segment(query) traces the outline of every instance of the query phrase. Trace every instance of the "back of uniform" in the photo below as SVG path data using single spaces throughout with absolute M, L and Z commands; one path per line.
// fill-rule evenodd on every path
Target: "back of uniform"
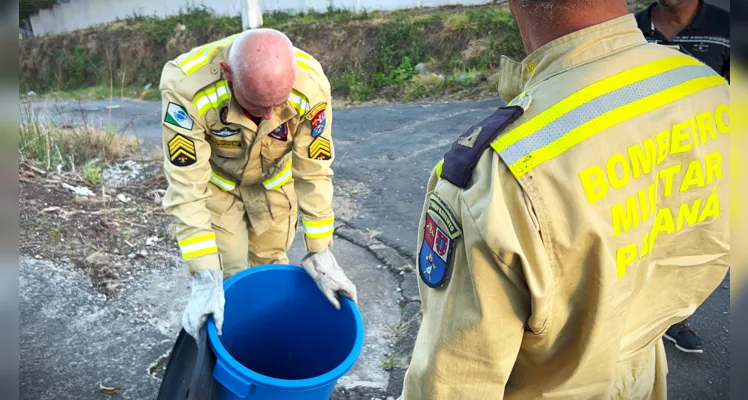
M 534 399 L 634 399 L 665 398 L 667 366 L 661 336 L 668 327 L 692 314 L 725 277 L 729 252 L 729 89 L 723 78 L 695 59 L 658 45 L 646 43 L 631 14 L 567 35 L 541 47 L 521 63 L 502 60 L 501 94 L 512 102 L 463 134 L 431 176 L 419 230 L 418 266 L 424 318 L 405 382 L 403 399 Z

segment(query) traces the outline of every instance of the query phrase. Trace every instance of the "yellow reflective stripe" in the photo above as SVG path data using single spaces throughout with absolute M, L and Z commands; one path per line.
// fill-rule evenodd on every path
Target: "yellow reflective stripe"
M 308 99 L 304 94 L 300 92 L 295 89 L 293 89 L 289 97 L 289 102 L 294 109 L 296 109 L 299 114 L 302 115 L 306 114 L 311 108 L 309 104 Z
M 509 167 L 515 177 L 519 178 L 538 165 L 559 155 L 580 142 L 615 124 L 652 110 L 687 95 L 675 96 L 662 103 L 651 103 L 648 99 L 662 99 L 662 93 L 673 93 L 672 89 L 690 82 L 694 82 L 704 79 L 718 77 L 713 70 L 691 57 L 685 56 L 676 56 L 639 66 L 594 83 L 571 95 L 495 140 L 491 145 Z
M 210 181 L 224 191 L 230 191 L 237 187 L 235 183 L 227 179 L 221 177 L 215 173 L 216 172 L 211 171 Z
M 206 248 L 199 250 L 194 251 L 187 253 L 182 253 L 183 259 L 187 260 L 208 254 L 215 253 L 218 251 L 217 246 L 214 246 Z
M 215 252 L 217 252 L 217 246 L 215 238 L 216 238 L 215 233 L 210 233 L 208 234 L 202 235 L 187 239 L 182 240 L 178 242 L 183 258 L 188 259 Z
M 330 229 L 329 232 L 317 233 L 310 233 L 305 231 L 305 236 L 310 238 L 312 239 L 316 239 L 325 238 L 330 236 L 334 233 L 334 229 Z
M 547 146 L 533 152 L 521 160 L 511 165 L 510 169 L 517 178 L 522 176 L 538 165 L 563 153 L 572 147 L 602 131 L 624 121 L 653 110 L 687 96 L 708 88 L 725 84 L 725 80 L 720 76 L 709 76 L 694 79 L 628 104 L 600 116 L 572 130 L 558 140 Z
M 217 82 L 212 86 L 205 89 L 197 93 L 193 101 L 193 104 L 197 110 L 199 117 L 206 113 L 209 109 L 218 107 L 224 101 L 231 99 L 231 93 L 228 86 L 228 81 L 223 80 Z
M 306 237 L 313 238 L 322 238 L 330 236 L 334 233 L 334 217 L 332 218 L 328 218 L 316 221 L 309 221 L 305 219 L 302 219 L 302 223 L 304 227 L 304 232 Z
M 280 187 L 287 183 L 291 180 L 292 176 L 292 163 L 290 160 L 287 165 L 279 172 L 273 177 L 268 179 L 263 182 L 264 187 L 268 190 L 272 190 Z
M 221 46 L 232 42 L 239 34 L 235 34 L 221 40 L 205 45 L 197 50 L 195 54 L 182 61 L 179 65 L 185 74 L 186 75 L 190 75 L 206 64 L 208 64 L 213 53 Z
M 328 218 L 316 221 L 311 221 L 304 219 L 303 218 L 302 222 L 305 227 L 307 226 L 312 227 L 317 227 L 334 224 L 334 217 L 330 217 L 332 218 Z
M 440 178 L 442 172 L 443 162 L 444 164 L 444 159 L 443 159 L 439 161 L 435 168 L 435 173 L 437 178 Z
M 308 69 L 310 68 L 310 64 L 314 59 L 312 56 L 305 52 L 299 49 L 295 49 L 296 58 L 298 66 L 304 69 Z
M 196 243 L 207 240 L 215 239 L 216 236 L 215 233 L 210 233 L 208 234 L 202 235 L 182 240 L 178 242 L 179 246 L 184 246 Z
M 685 56 L 674 56 L 642 65 L 604 79 L 584 88 L 573 94 L 514 129 L 496 139 L 491 146 L 497 152 L 501 152 L 516 142 L 532 134 L 577 107 L 596 98 L 628 85 L 676 68 L 689 65 L 701 65 L 699 61 L 691 57 Z

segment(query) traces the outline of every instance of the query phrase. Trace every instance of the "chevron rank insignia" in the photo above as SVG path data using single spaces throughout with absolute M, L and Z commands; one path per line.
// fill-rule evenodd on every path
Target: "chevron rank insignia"
M 327 160 L 331 159 L 332 155 L 331 148 L 329 140 L 320 136 L 315 138 L 312 142 L 309 147 L 309 156 L 311 159 L 322 160 Z
M 176 134 L 168 143 L 169 159 L 173 165 L 182 167 L 192 165 L 197 162 L 196 155 L 196 149 L 193 141 L 186 137 L 180 134 Z

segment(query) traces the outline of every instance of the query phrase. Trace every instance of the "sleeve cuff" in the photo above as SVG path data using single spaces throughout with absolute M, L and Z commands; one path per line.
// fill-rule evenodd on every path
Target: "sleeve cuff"
M 332 235 L 322 238 L 311 238 L 305 235 L 305 243 L 307 252 L 312 253 L 317 253 L 322 251 L 329 247 L 331 247 L 333 242 L 333 236 Z
M 221 270 L 222 268 L 219 256 L 217 252 L 203 255 L 187 260 L 187 265 L 189 273 L 192 275 L 198 271 L 203 270 Z

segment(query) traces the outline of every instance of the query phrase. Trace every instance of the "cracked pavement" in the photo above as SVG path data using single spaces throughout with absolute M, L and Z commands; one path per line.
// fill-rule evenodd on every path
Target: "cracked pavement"
M 339 219 L 334 250 L 341 265 L 350 269 L 351 278 L 357 284 L 367 333 L 364 352 L 352 371 L 342 379 L 333 399 L 397 398 L 418 327 L 420 307 L 416 275 L 413 271 L 417 224 L 423 202 L 428 174 L 457 136 L 501 105 L 498 100 L 471 102 L 373 106 L 335 111 L 333 132 L 336 148 L 334 206 Z M 61 399 L 64 392 L 76 399 L 95 399 L 106 396 L 98 393 L 98 382 L 122 386 L 121 398 L 140 399 L 155 398 L 159 381 L 147 373 L 149 367 L 168 350 L 178 331 L 180 314 L 190 292 L 183 269 L 168 270 L 150 277 L 117 301 L 98 299 L 83 277 L 58 264 L 21 257 L 21 385 L 22 399 Z M 729 285 L 729 276 L 689 321 L 704 342 L 705 354 L 697 355 L 680 353 L 668 342 L 670 397 L 680 399 L 729 399 Z M 113 126 L 140 137 L 147 145 L 160 145 L 159 104 L 127 100 L 110 110 L 108 100 L 93 102 L 33 102 L 34 109 L 63 112 L 52 116 L 59 122 L 80 123 L 79 106 L 85 108 L 88 123 L 110 121 Z M 290 254 L 291 262 L 301 259 L 299 236 Z M 148 316 L 138 319 L 137 309 L 149 309 Z

